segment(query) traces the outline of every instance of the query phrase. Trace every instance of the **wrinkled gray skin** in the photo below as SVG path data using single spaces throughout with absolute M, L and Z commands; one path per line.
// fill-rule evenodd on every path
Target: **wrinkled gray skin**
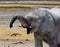
M 57 47 L 57 37 L 59 30 L 60 26 L 59 28 L 60 24 L 60 12 L 59 14 L 60 10 L 59 8 L 45 9 L 47 8 L 38 8 L 40 9 L 32 10 L 34 11 L 30 13 L 23 17 L 24 16 L 14 16 L 11 21 L 10 24 L 10 29 L 12 27 L 15 20 L 18 19 L 21 23 L 22 27 L 27 28 L 27 34 L 33 33 L 34 32 L 35 43 L 35 47 L 43 47 L 42 44 L 42 40 L 46 42 L 48 45 L 49 43 L 49 47 Z

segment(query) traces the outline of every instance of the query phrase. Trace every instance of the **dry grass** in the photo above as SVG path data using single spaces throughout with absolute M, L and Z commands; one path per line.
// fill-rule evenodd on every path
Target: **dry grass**
M 20 28 L 13 29 L 7 28 L 0 28 L 0 40 L 15 40 L 13 41 L 20 40 L 26 41 L 30 40 L 28 41 L 33 41 L 33 34 L 27 35 L 26 33 L 26 29 Z M 12 36 L 10 35 L 14 33 L 22 34 L 19 36 Z M 29 40 L 27 40 L 27 39 L 28 39 Z
M 25 10 L 23 11 L 28 10 L 33 10 L 33 8 L 29 8 L 19 7 L 15 8 L 17 7 L 6 7 L 8 8 L 3 7 L 1 8 L 0 9 L 1 12 L 4 11 L 2 12 L 7 11 L 14 11 Z
M 2 4 L 4 3 L 0 4 L 0 11 L 11 11 L 24 10 L 32 10 L 37 8 L 41 8 L 39 7 L 43 8 L 41 7 L 48 8 L 59 7 L 60 9 L 60 1 L 59 3 L 57 2 L 51 2 L 47 3 L 49 2 L 44 2 L 43 4 L 43 2 L 39 4 L 38 3 L 34 4 L 21 4 L 17 3 L 13 4 L 14 3 L 10 4 L 9 3 L 7 4 Z M 45 4 L 44 5 L 44 3 L 45 3 Z
M 26 33 L 26 29 L 21 28 L 17 28 L 13 30 L 14 29 L 4 28 L 0 28 L 0 36 L 1 34 L 0 39 L 0 47 L 5 47 L 3 46 L 7 47 L 5 46 L 14 47 L 18 47 L 16 46 L 21 47 L 35 47 L 34 44 L 33 34 L 27 35 Z M 11 36 L 9 35 L 13 33 L 17 33 L 21 34 L 21 36 L 17 36 L 15 37 L 16 36 Z M 43 47 L 49 47 L 44 41 L 43 43 Z M 2 40 L 2 41 L 1 42 L 1 40 Z M 3 45 L 2 46 L 2 44 L 3 44 Z

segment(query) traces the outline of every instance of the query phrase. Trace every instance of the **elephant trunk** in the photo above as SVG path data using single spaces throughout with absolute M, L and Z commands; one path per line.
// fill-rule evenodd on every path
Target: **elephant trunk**
M 16 21 L 17 17 L 18 16 L 14 16 L 11 20 L 10 24 L 10 28 L 14 27 L 13 26 L 13 23 Z
M 13 26 L 13 23 L 17 20 L 19 20 L 23 27 L 24 25 L 25 27 L 30 25 L 29 24 L 27 20 L 22 16 L 14 16 L 11 21 L 10 24 L 10 28 L 14 27 Z

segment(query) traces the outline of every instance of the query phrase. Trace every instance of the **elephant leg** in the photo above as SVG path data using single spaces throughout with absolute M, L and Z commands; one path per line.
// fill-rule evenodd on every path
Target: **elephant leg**
M 35 47 L 43 47 L 41 38 L 39 36 L 39 34 L 38 36 L 35 32 L 34 35 L 35 43 Z
M 54 40 L 50 40 L 49 43 L 49 47 L 57 47 L 57 43 L 56 39 L 52 39 Z
M 49 42 L 48 40 L 49 44 L 49 47 L 57 47 L 57 31 L 56 33 L 52 33 L 49 37 Z

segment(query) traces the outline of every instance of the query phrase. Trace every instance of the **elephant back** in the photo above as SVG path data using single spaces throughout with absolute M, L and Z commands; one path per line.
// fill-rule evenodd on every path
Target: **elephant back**
M 52 15 L 55 21 L 55 23 L 58 27 L 60 24 L 60 9 L 58 8 L 53 8 L 48 11 L 52 14 Z

